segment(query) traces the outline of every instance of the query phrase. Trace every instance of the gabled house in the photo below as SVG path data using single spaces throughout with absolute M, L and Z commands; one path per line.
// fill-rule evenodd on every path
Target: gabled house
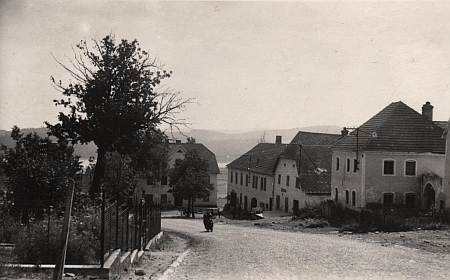
M 169 144 L 169 151 L 168 155 L 169 159 L 168 163 L 169 167 L 173 167 L 177 159 L 184 159 L 185 154 L 189 151 L 194 149 L 198 151 L 201 158 L 206 159 L 209 164 L 210 176 L 210 182 L 213 184 L 214 188 L 210 195 L 207 199 L 197 200 L 195 202 L 195 207 L 217 207 L 217 177 L 220 172 L 215 155 L 201 143 L 182 143 L 179 139 L 174 143 Z M 151 179 L 140 179 L 136 194 L 139 199 L 145 196 L 147 200 L 159 203 L 163 206 L 169 206 L 178 207 L 187 206 L 187 201 L 184 201 L 173 196 L 169 191 L 170 178 L 166 176 L 162 176 L 160 180 L 156 181 Z
M 274 180 L 274 173 L 278 159 L 288 145 L 281 143 L 282 139 L 281 136 L 276 136 L 276 143 L 260 143 L 246 153 L 227 165 L 228 171 L 228 176 L 227 193 L 231 196 L 236 195 L 237 200 L 236 204 L 241 206 L 243 210 L 249 211 L 253 208 L 260 207 L 265 210 L 272 210 L 273 206 Z
M 445 193 L 443 187 L 443 183 L 445 160 L 445 139 L 442 138 L 444 121 L 436 123 L 432 120 L 433 106 L 428 102 L 422 106 L 422 115 L 400 101 L 390 104 L 373 117 L 350 133 L 344 128 L 343 137 L 333 148 L 332 187 L 332 198 L 344 206 L 358 210 L 362 208 L 379 207 L 376 205 L 402 205 L 413 208 L 428 208 L 432 207 L 441 208 L 445 207 Z
M 277 184 L 275 190 L 275 201 L 278 209 L 288 210 L 295 209 L 317 206 L 324 200 L 329 199 L 331 194 L 331 177 L 332 155 L 331 147 L 339 141 L 341 137 L 337 134 L 313 133 L 300 131 L 293 139 L 288 147 L 280 158 L 281 162 L 294 159 L 297 167 L 297 174 L 295 178 L 295 188 L 285 188 L 281 182 Z M 282 165 L 278 165 L 276 173 L 282 177 L 284 167 L 292 162 L 285 162 Z
M 340 135 L 304 132 L 299 131 L 290 144 L 281 144 L 281 136 L 277 136 L 275 143 L 261 143 L 228 165 L 228 192 L 231 196 L 236 195 L 237 205 L 248 211 L 255 207 L 260 207 L 266 210 L 280 210 L 292 213 L 294 209 L 298 209 L 318 205 L 321 201 L 330 197 L 331 181 L 331 146 L 340 139 Z
M 446 126 L 444 132 L 443 137 L 446 141 L 445 165 L 444 180 L 444 192 L 446 200 L 445 203 L 445 208 L 449 209 L 450 207 L 450 118 L 449 121 Z

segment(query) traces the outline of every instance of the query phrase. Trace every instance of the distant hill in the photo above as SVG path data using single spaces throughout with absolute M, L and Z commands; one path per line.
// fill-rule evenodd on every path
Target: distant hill
M 308 127 L 276 130 L 257 130 L 245 132 L 222 132 L 210 130 L 193 130 L 181 133 L 175 132 L 168 137 L 174 140 L 180 140 L 185 143 L 188 136 L 195 138 L 197 143 L 201 143 L 215 154 L 218 162 L 225 163 L 232 161 L 252 148 L 262 140 L 267 143 L 274 143 L 277 135 L 282 136 L 282 143 L 289 143 L 297 133 L 299 131 L 339 134 L 342 128 L 335 126 L 312 126 Z M 87 145 L 75 145 L 75 154 L 85 158 L 92 156 L 96 157 L 96 148 L 95 144 L 91 143 Z M 10 136 L 10 131 L 0 130 L 0 142 L 9 147 L 13 147 L 14 143 Z M 41 136 L 47 136 L 47 132 L 46 128 L 32 128 L 20 130 L 24 133 L 35 132 Z
M 85 145 L 78 144 L 74 146 L 74 153 L 82 158 L 88 158 L 91 156 L 95 156 L 97 149 L 95 143 L 90 143 Z M 15 141 L 10 137 L 11 131 L 0 130 L 0 144 L 6 145 L 7 147 L 11 148 L 15 145 Z M 21 129 L 21 133 L 25 135 L 32 132 L 36 132 L 39 136 L 43 137 L 47 137 L 47 130 L 44 126 L 40 128 L 31 128 Z M 56 138 L 52 137 L 50 138 L 54 141 L 56 141 Z
M 230 162 L 246 152 L 256 145 L 263 138 L 266 143 L 274 143 L 277 135 L 282 136 L 282 143 L 289 143 L 299 131 L 315 132 L 322 133 L 339 134 L 342 128 L 337 126 L 310 126 L 310 127 L 276 130 L 256 130 L 247 132 L 227 133 L 209 130 L 192 130 L 188 132 L 180 133 L 174 133 L 168 136 L 174 140 L 178 139 L 185 143 L 187 137 L 191 137 L 195 138 L 197 143 L 202 143 L 215 154 L 218 162 Z

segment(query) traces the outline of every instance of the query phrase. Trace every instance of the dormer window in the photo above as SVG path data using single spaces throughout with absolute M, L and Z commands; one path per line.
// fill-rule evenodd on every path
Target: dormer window
M 183 153 L 183 151 L 182 150 L 178 150 L 177 153 Z

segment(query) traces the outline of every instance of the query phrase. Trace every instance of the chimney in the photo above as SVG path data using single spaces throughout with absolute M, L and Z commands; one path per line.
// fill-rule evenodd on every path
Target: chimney
M 176 142 L 177 144 L 181 143 L 181 140 L 178 140 L 177 138 Z
M 276 136 L 276 140 L 275 144 L 277 145 L 281 145 L 282 143 L 282 136 L 278 135 Z
M 347 136 L 349 132 L 346 128 L 347 127 L 343 127 L 343 130 L 341 130 L 341 137 L 343 137 Z
M 422 107 L 422 116 L 426 119 L 430 121 L 433 121 L 433 107 L 428 100 Z

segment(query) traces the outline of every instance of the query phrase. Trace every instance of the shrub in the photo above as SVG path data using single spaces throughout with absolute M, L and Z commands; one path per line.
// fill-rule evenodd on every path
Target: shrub
M 343 231 L 360 232 L 361 232 L 360 225 L 360 223 L 355 220 L 351 219 L 349 220 L 347 220 L 342 224 L 341 229 Z
M 55 263 L 59 251 L 61 230 L 62 230 L 62 218 L 52 217 L 50 223 L 50 232 L 48 226 L 48 221 L 43 220 L 34 222 L 28 226 L 24 226 L 15 239 L 15 247 L 14 251 L 19 263 L 43 264 L 46 263 Z M 66 258 L 66 264 L 91 264 L 98 263 L 100 254 L 99 250 L 100 246 L 98 225 L 100 224 L 98 217 L 94 216 L 73 218 L 71 221 Z
M 313 218 L 311 219 L 306 219 L 305 227 L 308 228 L 319 228 L 328 227 L 329 225 L 328 221 L 327 221 L 323 219 L 317 219 Z
M 14 217 L 4 213 L 1 221 L 0 222 L 0 243 L 14 243 L 14 238 L 17 236 L 21 229 L 21 225 L 20 224 Z

